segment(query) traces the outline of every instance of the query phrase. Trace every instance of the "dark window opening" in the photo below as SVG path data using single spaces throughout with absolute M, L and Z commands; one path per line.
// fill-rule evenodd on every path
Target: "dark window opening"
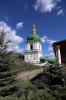
M 30 50 L 33 50 L 33 45 L 31 43 L 30 48 Z

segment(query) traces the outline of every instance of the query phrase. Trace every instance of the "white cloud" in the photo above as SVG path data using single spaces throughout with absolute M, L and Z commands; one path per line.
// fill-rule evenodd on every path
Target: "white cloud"
M 48 48 L 48 51 L 53 51 L 53 49 L 50 45 Z
M 26 9 L 28 5 L 29 4 L 25 4 L 24 10 L 26 10 Z
M 56 7 L 57 3 L 61 1 L 62 0 L 36 0 L 35 4 L 33 6 L 35 10 L 40 10 L 42 12 L 51 12 L 53 8 L 54 9 Z
M 53 50 L 52 43 L 57 41 L 53 40 L 52 40 L 47 37 L 48 36 L 44 36 L 41 38 L 41 42 L 44 43 L 48 43 L 49 45 L 47 49 L 49 50 L 47 51 L 52 51 L 53 52 Z M 54 57 L 54 53 L 50 53 L 50 54 L 44 56 L 55 58 Z
M 55 40 L 47 39 L 47 44 L 48 42 L 51 46 L 53 42 L 57 42 Z
M 49 43 L 49 45 L 52 45 L 53 42 L 57 42 L 54 40 L 48 39 L 48 37 L 47 36 L 43 36 L 41 39 L 42 44 L 43 43 L 47 42 L 45 43 Z
M 28 5 L 26 1 L 22 4 L 24 5 L 24 9 L 25 11 Z
M 55 0 L 59 2 L 62 0 Z
M 23 8 L 24 11 L 27 10 L 28 4 L 25 0 L 23 3 L 24 9 Z
M 62 9 L 58 11 L 57 14 L 58 15 L 64 15 L 64 10 Z
M 47 39 L 47 43 L 49 43 L 48 51 L 53 51 L 53 50 L 52 46 L 53 42 L 57 42 L 55 40 Z
M 60 9 L 62 7 L 60 6 L 56 9 Z
M 54 54 L 54 53 L 49 53 L 49 54 L 44 56 L 53 58 L 55 57 Z
M 23 50 L 23 49 L 19 47 L 19 43 L 23 42 L 24 41 L 22 37 L 20 37 L 17 35 L 16 34 L 16 30 L 11 29 L 11 27 L 7 25 L 4 21 L 0 21 L 0 30 L 3 30 L 3 28 L 6 33 L 5 40 L 5 42 L 9 40 L 11 40 L 11 42 L 9 44 L 9 49 L 8 47 L 7 51 L 15 50 L 17 52 L 22 52 Z
M 19 29 L 22 27 L 23 27 L 23 22 L 19 22 L 18 24 L 17 22 L 16 28 Z
M 41 42 L 44 43 L 46 42 L 47 36 L 43 36 L 41 39 Z
M 5 16 L 6 21 L 10 20 L 9 19 L 8 16 Z

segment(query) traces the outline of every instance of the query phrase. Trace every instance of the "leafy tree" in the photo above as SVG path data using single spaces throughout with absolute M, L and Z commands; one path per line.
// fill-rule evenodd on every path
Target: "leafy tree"
M 4 31 L 5 30 L 1 31 L 0 32 L 0 96 L 5 96 L 10 95 L 16 92 L 17 90 L 17 85 L 16 80 L 17 82 L 16 77 L 16 72 L 11 70 L 12 67 L 15 66 L 14 63 L 14 61 L 11 56 L 12 52 L 13 51 L 7 52 L 8 44 L 9 42 L 10 44 L 10 40 L 6 42 L 5 41 L 5 35 L 6 35 Z

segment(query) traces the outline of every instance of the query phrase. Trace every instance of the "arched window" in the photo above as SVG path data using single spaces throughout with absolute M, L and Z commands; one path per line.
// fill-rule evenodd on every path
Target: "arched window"
M 33 50 L 33 45 L 31 43 L 30 48 L 30 50 Z

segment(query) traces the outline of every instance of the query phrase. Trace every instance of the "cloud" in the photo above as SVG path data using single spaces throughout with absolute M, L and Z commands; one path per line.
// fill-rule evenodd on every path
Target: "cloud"
M 48 51 L 52 52 L 50 51 L 54 52 L 53 51 L 52 43 L 57 41 L 53 40 L 52 40 L 47 37 L 48 36 L 44 36 L 41 38 L 41 42 L 44 43 L 48 43 L 49 45 L 47 49 L 48 49 Z M 50 53 L 49 55 L 45 55 L 49 57 L 51 56 L 54 57 L 54 53 Z
M 62 7 L 60 6 L 58 7 L 56 8 L 59 9 Z
M 8 16 L 5 16 L 6 21 L 10 20 L 9 19 Z
M 53 40 L 52 40 L 47 38 L 47 43 L 49 44 L 48 51 L 53 51 L 52 45 L 54 41 L 55 42 L 57 41 Z
M 25 4 L 24 10 L 26 10 L 26 9 L 28 5 L 29 4 Z
M 57 42 L 54 40 L 52 40 L 47 37 L 48 36 L 44 36 L 41 38 L 41 42 L 44 43 L 45 43 L 45 42 L 50 44 L 51 46 L 53 42 Z
M 62 9 L 58 11 L 57 14 L 58 15 L 64 15 L 64 9 Z
M 41 39 L 41 42 L 44 43 L 46 42 L 47 36 L 43 36 Z
M 17 35 L 16 34 L 16 30 L 11 29 L 11 27 L 7 25 L 4 21 L 0 21 L 0 30 L 3 30 L 3 28 L 6 33 L 5 40 L 5 42 L 9 40 L 11 40 L 10 44 L 9 42 L 9 46 L 7 50 L 8 51 L 15 50 L 17 52 L 23 52 L 23 48 L 21 48 L 19 47 L 19 43 L 23 42 L 24 41 L 22 37 L 20 37 Z
M 28 5 L 26 1 L 22 4 L 24 5 L 24 9 L 25 11 Z
M 44 56 L 48 57 L 55 58 L 54 53 L 49 53 L 50 54 Z
M 19 29 L 22 27 L 23 27 L 23 22 L 19 22 L 18 24 L 17 22 L 16 28 Z
M 48 42 L 51 46 L 53 42 L 57 42 L 55 40 L 47 39 L 47 44 Z
M 54 10 L 58 2 L 62 1 L 60 0 L 36 0 L 35 4 L 33 6 L 36 11 L 38 10 L 45 13 L 46 12 L 51 12 L 53 8 Z
M 48 51 L 53 51 L 53 49 L 50 45 L 48 48 Z

